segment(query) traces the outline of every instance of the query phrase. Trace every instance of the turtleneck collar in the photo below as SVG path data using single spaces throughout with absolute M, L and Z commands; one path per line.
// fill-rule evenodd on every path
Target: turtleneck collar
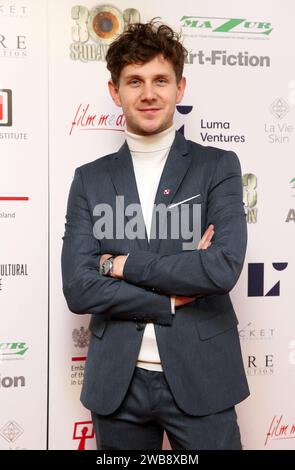
M 174 123 L 171 127 L 159 133 L 151 135 L 145 136 L 134 134 L 126 130 L 125 131 L 127 143 L 131 152 L 154 152 L 164 150 L 172 146 L 175 136 L 175 128 Z

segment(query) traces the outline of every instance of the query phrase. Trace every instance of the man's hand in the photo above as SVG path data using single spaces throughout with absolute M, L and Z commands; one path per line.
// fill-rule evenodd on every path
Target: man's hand
M 113 264 L 113 268 L 112 277 L 120 279 L 123 279 L 123 270 L 125 262 L 128 256 L 122 255 L 118 256 L 115 257 Z M 102 265 L 104 261 L 105 261 L 113 255 L 111 254 L 102 254 L 100 258 L 100 269 Z
M 124 266 L 127 256 L 123 255 L 115 257 L 113 264 L 113 268 L 112 277 L 120 279 L 123 279 L 123 272 Z M 206 249 L 210 247 L 212 243 L 211 240 L 214 234 L 214 226 L 212 223 L 207 229 L 204 234 L 198 245 L 197 250 Z M 191 297 L 175 296 L 175 308 L 179 307 L 188 303 L 195 301 L 196 297 Z M 103 262 L 111 256 L 111 254 L 103 254 L 100 258 L 100 267 Z
M 206 249 L 211 246 L 212 243 L 211 240 L 214 234 L 214 226 L 212 223 L 207 229 L 204 234 L 198 245 L 197 249 L 199 250 L 202 249 Z M 192 302 L 196 300 L 196 297 L 184 297 L 176 296 L 175 299 L 175 308 L 179 307 L 188 303 Z

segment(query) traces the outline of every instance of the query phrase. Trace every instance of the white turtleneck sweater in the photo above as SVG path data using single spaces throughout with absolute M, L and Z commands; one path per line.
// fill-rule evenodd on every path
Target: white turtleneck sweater
M 160 178 L 172 144 L 175 137 L 175 128 L 174 125 L 160 133 L 149 136 L 142 136 L 131 133 L 126 130 L 126 138 L 131 153 L 138 191 L 147 233 L 148 240 L 150 236 L 153 207 Z M 151 370 L 163 371 L 156 339 L 154 323 L 147 323 L 145 329 L 136 366 Z M 171 312 L 174 313 L 175 304 L 174 297 L 171 297 Z

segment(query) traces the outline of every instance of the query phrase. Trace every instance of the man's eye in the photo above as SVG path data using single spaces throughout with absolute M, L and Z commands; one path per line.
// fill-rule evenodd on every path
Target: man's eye
M 165 79 L 158 79 L 158 84 L 163 85 L 165 85 L 167 82 L 167 80 Z
M 129 82 L 131 84 L 129 85 L 135 86 L 139 85 L 140 82 L 138 81 L 140 80 L 134 79 Z

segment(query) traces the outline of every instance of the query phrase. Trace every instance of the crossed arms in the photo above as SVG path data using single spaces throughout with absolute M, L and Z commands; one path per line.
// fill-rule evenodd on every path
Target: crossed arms
M 102 320 L 124 320 L 129 321 L 137 319 L 140 314 L 145 320 L 160 324 L 171 325 L 173 316 L 171 312 L 170 296 L 174 295 L 180 298 L 176 308 L 193 299 L 180 299 L 215 294 L 223 294 L 229 292 L 237 281 L 242 269 L 245 255 L 247 238 L 246 223 L 242 199 L 242 188 L 240 164 L 234 152 L 225 152 L 220 157 L 210 184 L 207 207 L 207 221 L 208 229 L 203 236 L 199 249 L 171 255 L 162 255 L 145 251 L 130 252 L 128 258 L 121 256 L 114 271 L 114 277 L 107 277 L 99 274 L 97 268 L 101 259 L 100 242 L 93 237 L 93 223 L 90 214 L 81 170 L 77 168 L 70 192 L 68 202 L 62 253 L 62 266 L 63 290 L 69 309 L 77 314 L 92 313 L 101 316 Z M 215 228 L 214 241 L 210 241 Z

